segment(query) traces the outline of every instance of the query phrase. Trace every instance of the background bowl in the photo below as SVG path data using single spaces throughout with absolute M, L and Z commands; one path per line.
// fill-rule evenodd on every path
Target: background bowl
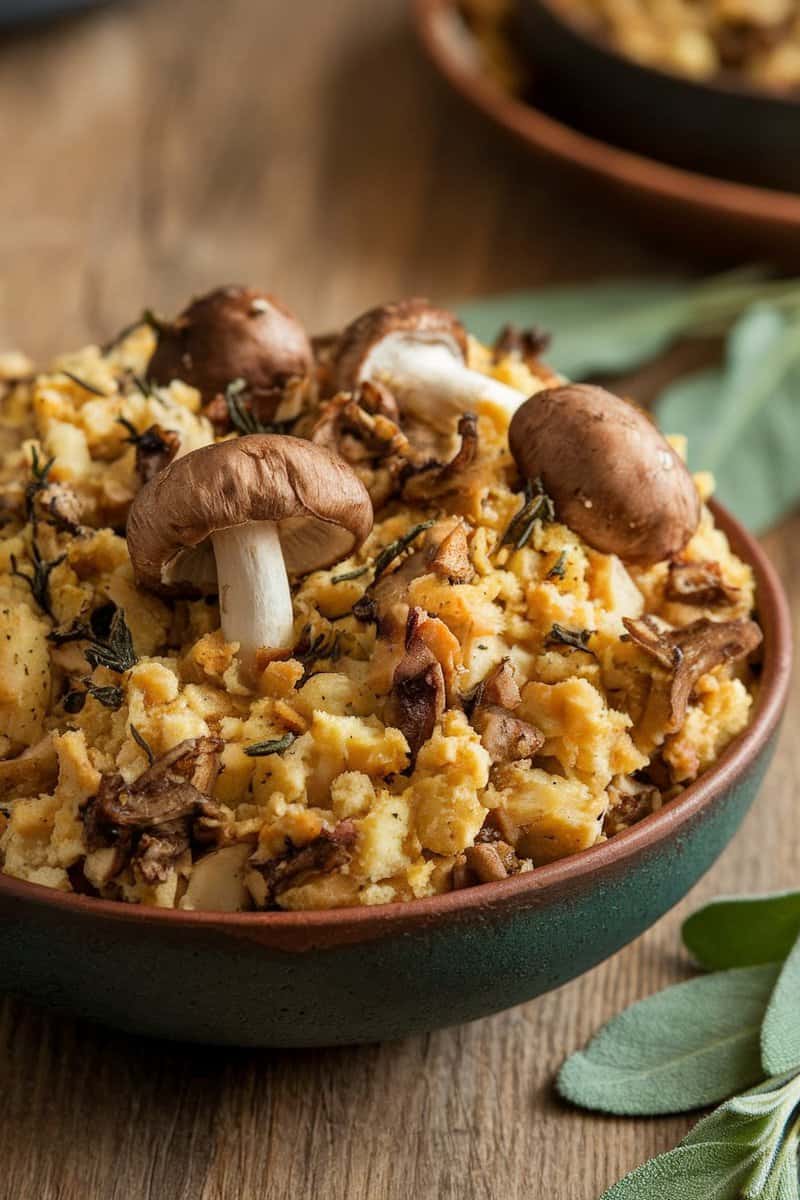
M 763 258 L 788 269 L 800 267 L 800 194 L 761 188 L 689 171 L 619 147 L 580 131 L 543 108 L 537 103 L 538 69 L 535 53 L 531 54 L 532 92 L 523 99 L 504 90 L 486 69 L 480 50 L 459 12 L 457 0 L 412 0 L 412 16 L 422 44 L 437 70 L 460 95 L 499 128 L 515 137 L 527 150 L 573 173 L 580 188 L 627 217 L 633 217 L 676 248 L 692 246 L 705 262 L 712 257 L 740 263 L 750 257 Z
M 791 656 L 789 615 L 780 583 L 759 544 L 723 508 L 713 508 L 735 551 L 755 567 L 765 661 L 753 721 L 710 771 L 665 808 L 605 844 L 515 878 L 412 903 L 314 913 L 211 914 L 141 908 L 58 892 L 0 875 L 0 982 L 4 988 L 51 1006 L 133 1032 L 196 1042 L 295 1047 L 387 1040 L 473 1019 L 533 998 L 576 977 L 625 945 L 669 910 L 710 867 L 735 832 L 753 799 L 770 758 L 787 693 Z
M 772 188 L 800 191 L 800 96 L 783 96 L 732 82 L 706 83 L 638 64 L 598 38 L 584 33 L 561 13 L 557 0 L 517 0 L 520 30 L 535 63 L 542 96 L 556 112 L 578 128 L 632 150 L 697 171 Z

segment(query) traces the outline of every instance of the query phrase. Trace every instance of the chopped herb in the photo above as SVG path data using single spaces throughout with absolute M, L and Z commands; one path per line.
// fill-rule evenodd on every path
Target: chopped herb
M 134 740 L 146 754 L 149 764 L 152 766 L 155 760 L 155 757 L 149 744 L 135 726 L 131 723 L 129 727 L 132 736 Z
M 94 637 L 84 654 L 91 667 L 103 666 L 114 672 L 121 673 L 131 669 L 138 660 L 134 647 L 131 633 L 121 609 L 116 609 L 113 616 L 107 640 L 102 641 Z
M 330 581 L 334 584 L 355 579 L 361 577 L 369 571 L 369 566 L 366 565 L 333 577 Z
M 295 739 L 296 735 L 288 731 L 282 738 L 268 740 L 252 744 L 244 749 L 244 754 L 250 757 L 259 757 L 277 753 L 282 753 L 292 744 Z
M 527 544 L 537 520 L 544 522 L 551 522 L 556 518 L 553 502 L 544 490 L 541 480 L 537 478 L 534 484 L 526 481 L 523 504 L 512 519 L 501 539 L 500 545 L 513 544 L 515 550 L 519 550 Z
M 101 398 L 108 398 L 107 393 L 90 384 L 75 374 L 65 369 L 59 369 L 59 373 L 69 378 L 72 382 L 94 395 Z
M 567 558 L 566 551 L 562 551 L 554 564 L 546 574 L 546 579 L 552 579 L 554 578 L 563 579 L 565 575 Z
M 54 621 L 50 591 L 50 576 L 55 568 L 59 566 L 66 558 L 65 553 L 53 560 L 47 561 L 42 558 L 38 545 L 34 539 L 32 546 L 32 559 L 33 569 L 31 575 L 19 570 L 17 559 L 13 554 L 10 558 L 11 575 L 22 579 L 28 586 L 34 599 L 44 613 Z
M 31 449 L 32 461 L 31 467 L 32 479 L 26 486 L 25 493 L 25 509 L 27 518 L 35 528 L 36 522 L 36 511 L 35 506 L 36 496 L 50 484 L 50 472 L 55 462 L 55 457 L 51 457 L 42 465 L 37 448 L 34 444 Z
M 587 650 L 589 641 L 596 631 L 587 629 L 571 630 L 557 623 L 553 623 L 552 627 L 546 638 L 546 644 L 562 644 L 578 650 Z
M 284 432 L 292 422 L 284 422 L 262 423 L 244 403 L 242 397 L 248 385 L 244 379 L 238 378 L 228 384 L 225 393 L 225 399 L 231 425 L 242 435 Z
M 88 694 L 98 701 L 103 706 L 113 710 L 118 710 L 122 705 L 124 701 L 124 695 L 121 688 L 114 686 L 98 686 L 90 682 L 87 685 Z
M 374 562 L 374 579 L 378 579 L 390 564 L 422 533 L 435 524 L 435 518 L 416 525 L 404 535 L 388 545 L 379 553 Z

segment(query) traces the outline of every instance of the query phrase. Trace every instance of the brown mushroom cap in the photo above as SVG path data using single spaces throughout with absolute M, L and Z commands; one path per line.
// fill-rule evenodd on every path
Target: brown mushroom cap
M 138 492 L 130 511 L 127 530 L 128 548 L 139 585 L 164 594 L 213 594 L 216 590 L 216 571 L 210 536 L 216 532 L 257 521 L 276 522 L 288 573 L 301 573 L 330 565 L 350 553 L 368 536 L 372 526 L 372 505 L 364 485 L 346 463 L 328 451 L 298 438 L 273 435 L 250 435 L 199 448 L 172 463 Z
M 281 399 L 282 391 L 289 379 L 308 376 L 313 368 L 313 353 L 306 332 L 295 316 L 273 296 L 249 287 L 227 285 L 192 301 L 175 321 L 159 324 L 157 346 L 148 366 L 147 378 L 164 387 L 177 379 L 198 388 L 206 405 L 223 393 L 231 382 L 240 378 L 246 382 L 248 394 L 258 406 L 263 419 L 269 419 Z
M 452 313 L 435 307 L 423 298 L 412 298 L 373 308 L 362 314 L 342 331 L 332 353 L 334 385 L 337 390 L 351 391 L 361 382 L 367 372 L 367 365 L 371 353 L 389 334 L 406 333 L 422 342 L 445 344 L 462 363 L 467 359 L 467 337 L 464 327 Z
M 697 529 L 701 513 L 700 502 L 689 470 L 642 410 L 597 386 L 571 384 L 537 392 L 516 411 L 509 429 L 509 447 L 522 473 L 529 479 L 539 478 L 555 505 L 557 516 L 594 548 L 635 564 L 651 564 L 677 555 Z

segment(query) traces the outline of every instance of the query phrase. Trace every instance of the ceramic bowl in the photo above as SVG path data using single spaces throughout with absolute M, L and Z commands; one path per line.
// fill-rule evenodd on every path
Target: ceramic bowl
M 532 54 L 543 95 L 556 112 L 578 128 L 636 152 L 697 171 L 770 188 L 800 192 L 800 96 L 763 91 L 731 79 L 717 83 L 702 82 L 638 64 L 598 38 L 586 34 L 563 15 L 557 0 L 519 0 L 520 31 Z
M 369 1042 L 396 1038 L 478 1018 L 535 997 L 580 975 L 639 935 L 682 898 L 713 863 L 737 829 L 756 794 L 771 755 L 787 692 L 791 654 L 788 610 L 780 584 L 760 545 L 724 510 L 715 505 L 716 518 L 738 554 L 753 565 L 757 577 L 759 617 L 765 634 L 763 672 L 752 722 L 709 772 L 663 809 L 605 844 L 515 878 L 406 904 L 312 913 L 215 914 L 148 909 L 67 894 L 0 876 L 0 982 L 4 988 L 55 1008 L 134 1032 L 195 1042 L 291 1047 Z

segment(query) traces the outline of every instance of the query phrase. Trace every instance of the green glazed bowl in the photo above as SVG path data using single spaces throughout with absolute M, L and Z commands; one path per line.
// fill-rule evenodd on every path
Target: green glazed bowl
M 788 607 L 774 571 L 757 542 L 717 505 L 714 513 L 737 553 L 755 567 L 760 618 L 765 637 L 763 675 L 752 722 L 710 771 L 662 810 L 606 843 L 522 876 L 406 904 L 310 913 L 214 914 L 142 908 L 67 894 L 0 876 L 0 986 L 43 1004 L 132 1032 L 196 1042 L 289 1047 L 358 1043 L 396 1038 L 478 1018 L 538 996 L 588 970 L 640 934 L 683 897 L 714 862 L 737 829 L 754 798 L 770 758 L 788 687 L 791 653 Z

